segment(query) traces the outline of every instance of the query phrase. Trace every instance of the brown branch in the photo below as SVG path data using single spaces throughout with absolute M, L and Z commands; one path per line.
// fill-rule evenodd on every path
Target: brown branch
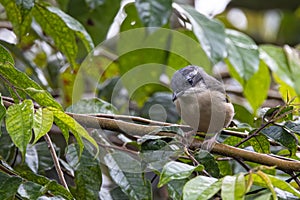
M 44 138 L 48 145 L 48 147 L 50 151 L 52 158 L 54 162 L 54 165 L 60 181 L 63 186 L 69 191 L 69 189 L 64 177 L 64 175 L 61 169 L 57 155 L 53 145 L 51 139 L 47 133 L 46 135 L 45 133 Z

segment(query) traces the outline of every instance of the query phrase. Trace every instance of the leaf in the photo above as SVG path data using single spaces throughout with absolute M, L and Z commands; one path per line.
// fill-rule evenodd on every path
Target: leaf
M 7 63 L 7 62 L 13 65 L 14 65 L 14 61 L 12 56 L 6 48 L 1 45 L 0 46 L 0 61 L 1 65 Z
M 49 132 L 52 126 L 54 118 L 52 112 L 46 109 L 38 108 L 40 109 L 37 109 L 35 114 L 34 117 L 34 121 L 33 128 L 35 136 L 35 138 L 33 144 L 37 142 L 40 138 Z
M 269 178 L 269 176 L 261 171 L 257 171 L 256 173 L 264 182 L 268 188 L 271 192 L 274 200 L 277 200 L 277 196 L 271 181 Z
M 61 52 L 65 54 L 68 60 L 71 64 L 74 69 L 77 65 L 76 60 L 78 49 L 76 42 L 76 36 L 82 41 L 86 48 L 89 52 L 94 46 L 92 40 L 90 36 L 79 22 L 56 7 L 46 6 L 41 3 L 36 3 L 35 7 L 34 7 L 32 12 L 35 19 L 40 25 L 47 34 L 52 37 L 56 45 Z
M 58 195 L 64 197 L 65 199 L 72 200 L 74 199 L 71 193 L 65 188 L 61 185 L 56 182 L 57 181 L 51 180 L 43 176 L 36 174 L 35 174 L 26 168 L 26 166 L 20 167 L 22 166 L 18 166 L 17 168 L 16 166 L 16 170 L 21 177 L 27 181 L 30 181 L 39 185 L 43 186 L 43 191 L 46 192 L 50 191 L 49 192 L 55 195 Z
M 205 199 L 209 199 L 212 197 L 221 189 L 222 179 L 219 180 L 211 177 L 199 176 L 197 176 L 186 183 L 183 189 L 183 200 L 192 200 Z
M 244 199 L 246 189 L 244 175 L 245 174 L 241 173 L 234 176 L 226 176 L 223 178 L 221 190 L 221 195 L 222 199 L 227 200 L 236 199 L 234 200 Z
M 207 172 L 214 177 L 218 178 L 220 176 L 220 172 L 219 167 L 213 155 L 206 151 L 202 150 L 201 151 L 196 153 L 195 155 L 195 159 L 201 164 L 202 164 Z
M 167 183 L 172 180 L 184 179 L 189 177 L 194 170 L 200 171 L 203 170 L 204 167 L 201 165 L 197 166 L 193 166 L 183 163 L 174 161 L 170 161 L 164 166 L 161 173 L 159 182 L 157 186 L 160 187 L 161 187 Z
M 74 196 L 79 199 L 98 199 L 102 181 L 102 175 L 100 165 L 100 161 L 97 159 L 85 149 L 80 158 L 79 150 L 78 146 L 72 144 L 67 147 L 66 158 L 67 161 L 75 171 L 75 189 L 73 193 Z
M 28 145 L 26 150 L 25 161 L 25 162 L 30 169 L 35 173 L 39 173 L 38 172 L 39 165 L 38 154 L 35 148 L 33 148 Z
M 108 114 L 115 114 L 117 113 L 117 109 L 111 104 L 101 99 L 97 98 L 93 98 L 91 99 L 85 99 L 77 101 L 76 103 L 70 106 L 65 110 L 68 112 L 82 114 L 97 114 L 101 113 Z
M 291 153 L 293 155 L 296 153 L 297 147 L 298 142 L 293 134 L 286 129 L 280 126 L 273 125 L 273 126 L 268 127 L 263 129 L 261 132 L 261 133 L 277 142 L 288 149 Z
M 287 50 L 282 49 L 282 48 L 271 45 L 261 45 L 259 51 L 260 49 L 260 56 L 263 61 L 268 65 L 273 73 L 273 76 L 275 80 L 280 86 L 279 91 L 283 99 L 286 99 L 287 95 L 289 95 L 290 99 L 294 97 L 294 94 L 300 95 L 299 91 L 295 91 L 298 90 L 299 86 L 297 81 L 294 80 L 298 80 L 297 73 L 295 68 L 291 69 L 290 62 L 292 65 L 293 61 L 292 62 L 293 58 L 289 57 L 293 55 L 295 50 L 288 47 L 285 48 L 290 50 L 288 50 L 288 52 L 284 52 Z M 298 62 L 296 58 L 295 57 L 295 61 Z M 286 54 L 289 54 L 290 51 L 290 56 Z
M 195 35 L 199 41 L 203 49 L 206 53 L 210 59 L 212 63 L 216 64 L 217 62 L 222 60 L 226 56 L 225 34 L 225 30 L 223 25 L 219 22 L 215 20 L 207 18 L 207 17 L 201 14 L 192 7 L 187 5 L 174 4 L 174 8 L 181 14 L 185 15 L 188 19 L 192 25 L 192 29 Z
M 235 77 L 243 86 L 245 82 L 246 82 L 255 74 L 256 74 L 259 69 L 259 55 L 258 48 L 254 41 L 251 38 L 244 34 L 240 32 L 234 30 L 228 29 L 226 29 L 226 45 L 228 53 L 228 60 L 231 64 L 235 71 L 237 76 L 239 77 Z
M 17 192 L 19 186 L 22 182 L 22 179 L 18 177 L 12 176 L 10 176 L 1 171 L 0 172 L 0 199 L 14 199 L 14 197 Z
M 31 10 L 34 6 L 35 3 L 34 0 L 24 0 L 20 1 L 16 0 L 15 1 L 7 0 L 2 0 L 1 3 L 4 6 L 8 19 L 12 24 L 14 28 L 14 31 L 19 39 L 21 39 L 29 32 L 30 26 L 32 21 Z
M 247 81 L 245 86 L 244 87 L 244 94 L 251 106 L 254 112 L 254 114 L 259 107 L 260 107 L 267 97 L 271 81 L 270 75 L 269 74 L 269 70 L 266 65 L 262 62 L 261 61 L 259 68 L 259 70 Z
M 96 141 L 95 141 L 83 127 L 71 117 L 62 111 L 55 108 L 45 108 L 52 112 L 53 112 L 54 117 L 54 121 L 59 121 L 59 125 L 63 125 L 62 129 L 68 129 L 72 132 L 76 139 L 78 143 L 80 148 L 80 154 L 79 152 L 80 156 L 82 152 L 84 147 L 82 139 L 83 138 L 87 140 L 95 147 L 97 151 L 96 156 L 99 152 L 99 148 Z
M 122 152 L 116 152 L 105 155 L 104 160 L 106 165 L 108 166 L 111 177 L 117 185 L 119 185 L 124 193 L 131 199 L 137 200 L 144 199 L 151 199 L 151 185 L 149 181 L 144 181 L 143 179 L 141 166 L 139 162 L 128 155 Z
M 0 137 L 2 133 L 1 128 L 2 121 L 4 117 L 6 114 L 6 109 L 4 105 L 3 104 L 2 96 L 0 92 Z
M 30 100 L 24 100 L 22 103 L 13 105 L 8 108 L 6 116 L 6 128 L 12 140 L 22 153 L 23 159 L 25 159 L 26 148 L 30 141 L 32 137 L 33 118 L 34 112 L 33 102 Z
M 23 198 L 32 199 L 39 199 L 37 198 L 41 196 L 47 191 L 43 191 L 43 187 L 42 186 L 32 182 L 28 181 L 29 182 L 22 183 L 19 188 L 18 191 L 18 192 Z
M 137 0 L 136 2 L 135 0 L 135 5 L 139 14 L 139 16 L 141 20 L 146 27 L 160 27 L 166 24 L 168 21 L 171 14 L 172 8 L 172 0 Z
M 189 179 L 180 179 L 178 180 L 172 180 L 167 184 L 168 188 L 168 192 L 170 200 L 171 199 L 182 199 L 182 194 L 184 185 L 185 185 L 188 180 Z
M 12 85 L 25 92 L 40 105 L 45 107 L 49 106 L 59 108 L 57 109 L 62 109 L 61 105 L 51 96 L 51 94 L 44 90 L 35 82 L 31 79 L 24 73 L 18 70 L 9 62 L 9 63 L 4 60 L 3 64 L 0 60 L 0 74 Z

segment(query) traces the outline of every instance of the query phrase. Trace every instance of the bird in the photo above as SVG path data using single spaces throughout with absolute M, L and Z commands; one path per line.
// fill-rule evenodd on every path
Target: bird
M 224 85 L 219 81 L 205 72 L 203 68 L 195 65 L 189 65 L 175 72 L 171 80 L 171 84 L 170 85 L 173 92 L 173 96 L 172 99 L 180 116 L 184 123 L 190 126 L 194 131 L 205 132 L 206 136 L 202 146 L 202 149 L 210 151 L 215 143 L 218 136 L 223 128 L 228 126 L 232 120 L 234 115 L 234 108 L 227 95 L 224 88 Z

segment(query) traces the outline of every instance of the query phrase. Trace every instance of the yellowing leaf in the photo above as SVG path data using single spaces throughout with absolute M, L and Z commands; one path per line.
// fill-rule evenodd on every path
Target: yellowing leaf
M 43 136 L 50 131 L 51 128 L 53 123 L 53 113 L 50 111 L 46 109 L 39 108 L 36 112 L 34 116 L 34 121 L 33 128 L 35 136 L 34 142 L 32 143 L 35 143 Z

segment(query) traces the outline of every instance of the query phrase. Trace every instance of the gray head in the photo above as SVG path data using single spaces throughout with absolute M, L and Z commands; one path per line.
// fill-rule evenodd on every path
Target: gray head
M 175 72 L 172 78 L 171 83 L 171 88 L 173 91 L 173 100 L 176 100 L 177 97 L 179 97 L 184 94 L 184 92 L 192 88 L 198 87 L 200 90 L 198 91 L 210 89 L 211 90 L 216 90 L 221 92 L 224 93 L 224 89 L 221 83 L 217 80 L 211 76 L 206 73 L 203 69 L 203 68 L 193 65 L 189 65 Z

